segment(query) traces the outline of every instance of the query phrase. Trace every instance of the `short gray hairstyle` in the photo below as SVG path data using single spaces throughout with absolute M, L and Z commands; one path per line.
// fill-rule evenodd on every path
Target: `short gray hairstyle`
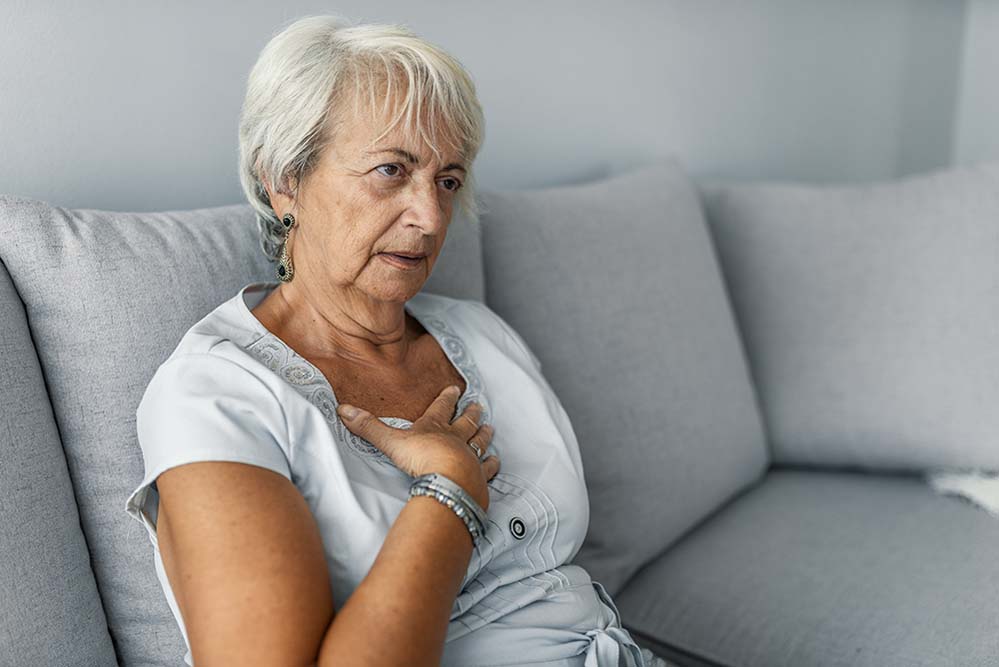
M 352 96 L 354 113 L 366 94 L 373 110 L 383 89 L 382 111 L 387 114 L 394 81 L 407 95 L 398 103 L 395 117 L 376 142 L 401 122 L 405 136 L 425 141 L 440 161 L 439 138 L 443 137 L 460 153 L 468 170 L 455 199 L 469 221 L 478 221 L 479 206 L 475 193 L 472 165 L 484 139 L 484 120 L 473 81 L 458 60 L 401 25 L 353 24 L 339 15 L 301 17 L 280 31 L 266 44 L 249 75 L 246 95 L 239 120 L 239 172 L 242 189 L 257 215 L 261 249 L 272 262 L 277 261 L 285 231 L 270 202 L 263 180 L 280 192 L 296 196 L 298 184 L 314 167 L 323 149 L 335 143 L 346 116 L 346 101 Z M 444 128 L 434 128 L 437 117 L 444 123 Z

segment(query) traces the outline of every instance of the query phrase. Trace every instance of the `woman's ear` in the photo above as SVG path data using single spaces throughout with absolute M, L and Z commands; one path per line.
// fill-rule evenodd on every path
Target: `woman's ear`
M 292 209 L 293 200 L 287 188 L 283 191 L 274 190 L 274 188 L 266 177 L 261 177 L 261 180 L 267 193 L 270 204 L 276 215 L 280 220 L 284 213 Z

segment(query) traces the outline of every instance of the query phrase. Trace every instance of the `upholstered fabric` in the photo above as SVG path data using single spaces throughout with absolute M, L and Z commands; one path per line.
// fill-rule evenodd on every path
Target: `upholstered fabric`
M 64 449 L 92 562 L 118 659 L 125 665 L 168 665 L 171 656 L 184 655 L 183 641 L 158 582 L 146 533 L 121 510 L 127 497 L 144 470 L 135 430 L 135 409 L 154 370 L 165 360 L 187 329 L 249 282 L 273 279 L 274 267 L 261 252 L 253 213 L 248 205 L 158 213 L 123 213 L 65 209 L 22 198 L 0 197 L 0 254 L 23 301 Z M 472 299 L 482 279 L 478 227 L 454 220 L 445 247 L 425 290 Z M 66 624 L 50 630 L 70 638 L 78 631 L 62 616 Z M 36 587 L 24 592 L 45 595 L 46 589 Z M 66 549 L 78 548 L 70 532 Z M 69 513 L 68 501 L 55 506 Z
M 660 553 L 719 504 L 759 478 L 769 463 L 765 440 L 741 346 L 695 188 L 677 162 L 665 162 L 592 183 L 531 191 L 483 192 L 482 230 L 488 304 L 518 331 L 541 362 L 543 372 L 568 412 L 580 444 L 591 507 L 590 530 L 576 560 L 613 595 L 636 569 Z
M 750 183 L 704 188 L 707 212 L 756 382 L 776 462 L 857 466 L 874 470 L 920 470 L 940 466 L 999 470 L 999 212 L 999 166 L 998 162 L 921 174 L 893 181 L 859 185 L 812 185 L 788 183 Z
M 779 461 L 857 466 L 875 471 L 941 465 L 996 464 L 999 417 L 995 415 L 999 281 L 996 257 L 999 163 L 865 186 L 715 185 L 705 192 L 711 226 L 707 228 L 697 193 L 677 163 L 667 162 L 598 182 L 533 191 L 481 193 L 486 210 L 481 225 L 452 224 L 445 250 L 424 291 L 485 300 L 521 335 L 567 411 L 579 442 L 591 510 L 588 534 L 576 559 L 614 597 L 625 627 L 677 656 L 702 656 L 704 665 L 986 665 L 999 651 L 993 620 L 999 615 L 999 521 L 961 499 L 936 495 L 921 477 L 776 468 L 760 480 L 770 457 L 763 438 L 767 421 Z M 68 655 L 83 665 L 175 665 L 185 646 L 157 580 L 147 537 L 120 509 L 144 467 L 135 434 L 135 408 L 154 371 L 192 325 L 248 282 L 273 279 L 273 269 L 260 252 L 251 211 L 247 205 L 160 213 L 118 213 L 62 209 L 31 200 L 0 196 L 0 377 L 5 408 L 0 426 L 0 554 L 0 602 L 0 664 L 62 664 Z
M 758 485 L 723 508 L 658 560 L 642 569 L 615 598 L 625 626 L 723 665 L 746 667 L 799 667 L 803 665 L 850 665 L 854 667 L 932 667 L 995 664 L 999 651 L 999 579 L 995 560 L 999 549 L 999 520 L 961 499 L 936 495 L 920 476 L 894 476 L 849 472 L 775 469 Z
M 0 427 L 0 616 L 0 665 L 60 665 L 72 654 L 75 665 L 115 665 L 115 655 L 90 562 L 63 451 L 21 301 L 13 287 L 6 269 L 0 262 L 0 404 L 4 405 Z

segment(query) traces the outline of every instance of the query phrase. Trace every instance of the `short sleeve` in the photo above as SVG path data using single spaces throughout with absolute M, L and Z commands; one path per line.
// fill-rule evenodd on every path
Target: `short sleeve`
M 533 366 L 540 372 L 541 370 L 541 362 L 526 343 L 521 335 L 507 322 L 487 305 L 481 301 L 470 300 L 487 318 L 491 322 L 499 327 L 500 331 L 518 348 L 523 356 L 530 361 Z
M 126 500 L 125 511 L 144 526 L 153 545 L 158 548 L 155 525 L 158 494 L 154 484 L 157 477 L 166 470 L 186 463 L 205 461 L 229 461 L 246 463 L 269 469 L 291 480 L 288 431 L 284 410 L 277 397 L 264 381 L 236 362 L 213 353 L 188 353 L 172 357 L 159 367 L 146 389 L 136 411 L 136 428 L 145 468 L 144 479 Z

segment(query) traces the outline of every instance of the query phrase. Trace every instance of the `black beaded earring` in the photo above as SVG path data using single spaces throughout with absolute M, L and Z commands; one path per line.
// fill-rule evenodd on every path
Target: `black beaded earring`
M 287 252 L 287 243 L 290 232 L 295 223 L 295 217 L 290 213 L 286 213 L 281 220 L 285 228 L 285 235 L 279 262 L 277 269 L 277 278 L 286 283 L 291 281 L 294 276 L 294 268 L 290 258 Z

